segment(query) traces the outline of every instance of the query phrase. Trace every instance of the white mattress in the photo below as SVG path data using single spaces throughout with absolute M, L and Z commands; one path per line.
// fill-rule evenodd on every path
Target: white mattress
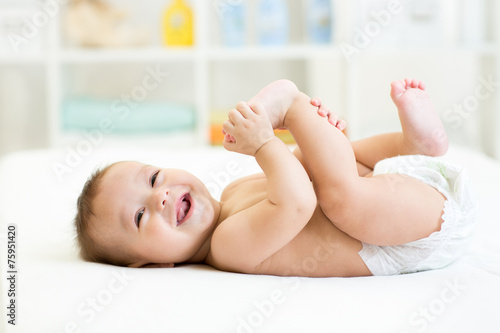
M 468 167 L 480 198 L 481 216 L 472 245 L 464 257 L 444 269 L 401 276 L 353 278 L 304 278 L 249 275 L 221 272 L 207 266 L 197 265 L 159 269 L 131 269 L 84 262 L 78 259 L 73 240 L 72 219 L 74 215 L 76 199 L 86 178 L 99 162 L 132 159 L 163 166 L 184 168 L 201 178 L 216 192 L 228 181 L 259 170 L 256 164 L 247 157 L 223 151 L 220 147 L 186 151 L 151 150 L 142 152 L 113 149 L 95 150 L 59 181 L 52 168 L 54 162 L 63 162 L 67 154 L 66 150 L 22 152 L 5 157 L 0 164 L 0 232 L 3 236 L 1 250 L 2 309 L 0 331 L 16 332 L 325 332 L 491 332 L 498 328 L 498 301 L 500 297 L 500 222 L 497 214 L 500 201 L 500 164 L 480 154 L 452 147 L 446 158 Z M 18 234 L 16 326 L 6 324 L 6 257 L 5 234 L 9 223 L 17 224 Z

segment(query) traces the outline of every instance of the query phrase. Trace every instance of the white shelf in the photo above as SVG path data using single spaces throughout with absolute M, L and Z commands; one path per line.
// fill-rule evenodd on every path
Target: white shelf
M 193 61 L 196 57 L 196 49 L 192 47 L 187 47 L 183 48 L 146 48 L 124 49 L 70 49 L 62 50 L 60 54 L 61 62 L 66 63 L 111 63 L 138 62 L 147 62 L 154 61 L 158 62 L 165 61 Z
M 260 60 L 264 61 L 280 59 L 285 60 L 304 60 L 313 59 L 317 57 L 324 57 L 337 56 L 341 55 L 340 49 L 336 46 L 328 45 L 323 45 L 297 44 L 295 45 L 290 45 L 271 47 L 249 46 L 236 48 L 226 47 L 216 47 L 209 49 L 208 54 L 209 59 L 215 61 L 227 61 L 233 60 L 237 61 L 244 60 Z
M 311 59 L 344 56 L 339 45 L 317 45 L 297 44 L 273 47 L 248 46 L 240 47 L 211 47 L 202 53 L 196 47 L 174 48 L 146 48 L 124 49 L 65 49 L 60 52 L 59 56 L 61 63 L 115 63 L 138 62 L 182 62 L 193 61 L 202 56 L 205 61 L 235 61 L 258 60 L 264 61 L 280 59 L 285 60 L 306 60 Z M 364 50 L 360 50 L 360 55 L 385 57 L 390 56 L 396 57 L 415 54 L 430 54 L 437 55 L 444 54 L 470 53 L 486 55 L 500 56 L 500 45 L 490 44 L 484 44 L 471 47 L 456 46 L 430 47 L 374 47 Z M 32 55 L 28 54 L 14 55 L 0 53 L 0 63 L 41 63 L 45 61 L 46 56 L 41 54 Z
M 29 64 L 40 64 L 44 63 L 46 59 L 46 55 L 41 53 L 34 54 L 24 53 L 15 54 L 9 53 L 0 53 L 0 65 Z
M 265 47 L 253 46 L 233 48 L 234 47 L 210 47 L 204 52 L 199 52 L 199 48 L 190 47 L 182 48 L 154 48 L 120 49 L 70 49 L 62 50 L 60 54 L 60 61 L 64 63 L 91 63 L 122 62 L 169 61 L 193 61 L 201 57 L 204 61 L 253 60 L 260 60 L 264 61 L 276 59 L 291 60 L 305 60 L 317 57 L 328 57 L 342 55 L 338 46 L 326 45 L 327 46 L 298 44 L 274 47 Z
M 466 46 L 460 45 L 454 46 L 450 46 L 420 47 L 404 47 L 395 46 L 373 47 L 361 51 L 360 55 L 389 57 L 393 56 L 397 57 L 409 55 L 417 55 L 421 54 L 438 56 L 442 55 L 459 54 L 495 55 L 500 55 L 500 47 L 493 44 L 480 44 L 482 45 Z
M 274 47 L 247 46 L 241 47 L 210 47 L 204 52 L 199 52 L 198 48 L 193 47 L 177 48 L 147 48 L 125 49 L 70 49 L 62 50 L 59 55 L 60 63 L 117 63 L 140 62 L 183 62 L 194 61 L 201 57 L 205 61 L 243 61 L 254 60 L 258 61 L 281 60 L 304 60 L 344 56 L 339 45 L 317 45 L 297 44 Z M 441 55 L 463 53 L 470 53 L 493 56 L 500 56 L 500 45 L 486 44 L 472 47 L 453 46 L 433 47 L 374 47 L 360 51 L 360 56 L 397 57 L 416 54 Z M 0 54 L 0 63 L 41 63 L 45 61 L 45 55 L 31 55 L 27 54 L 17 55 Z

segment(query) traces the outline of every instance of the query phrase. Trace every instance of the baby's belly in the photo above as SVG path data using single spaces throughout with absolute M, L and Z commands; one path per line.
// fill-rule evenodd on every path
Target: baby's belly
M 294 239 L 268 259 L 259 267 L 257 274 L 267 274 L 285 276 L 327 277 L 338 276 L 356 276 L 371 275 L 369 270 L 361 259 L 358 254 L 362 247 L 362 243 L 344 233 L 333 225 L 318 207 L 309 222 L 304 228 Z

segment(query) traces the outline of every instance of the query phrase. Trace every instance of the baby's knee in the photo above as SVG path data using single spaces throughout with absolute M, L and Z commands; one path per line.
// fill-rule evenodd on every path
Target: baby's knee
M 332 221 L 336 221 L 340 222 L 349 220 L 349 217 L 353 215 L 353 211 L 356 207 L 356 195 L 354 189 L 347 189 L 333 188 L 329 189 L 325 188 L 317 191 L 318 203 L 325 215 Z

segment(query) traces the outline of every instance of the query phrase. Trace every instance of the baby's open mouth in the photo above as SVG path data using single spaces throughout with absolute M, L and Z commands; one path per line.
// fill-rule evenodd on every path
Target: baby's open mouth
M 179 225 L 183 223 L 187 218 L 189 214 L 192 205 L 191 204 L 191 197 L 189 193 L 187 193 L 180 197 L 180 198 L 177 205 L 176 204 L 177 210 L 177 225 Z

